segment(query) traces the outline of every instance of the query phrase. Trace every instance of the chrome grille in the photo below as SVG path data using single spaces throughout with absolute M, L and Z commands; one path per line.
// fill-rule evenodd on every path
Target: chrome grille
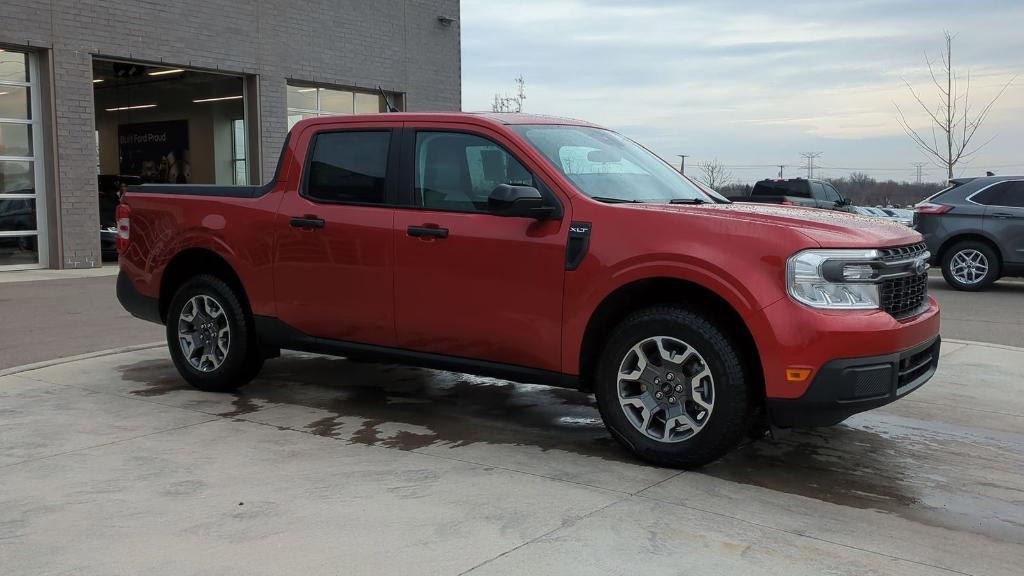
M 910 259 L 917 257 L 927 251 L 927 247 L 925 243 L 920 243 L 912 245 L 890 248 L 879 249 L 881 260 L 885 262 L 891 262 Z
M 897 319 L 909 317 L 920 311 L 926 299 L 927 293 L 928 274 L 925 272 L 917 275 L 894 278 L 883 281 L 880 287 L 882 309 Z

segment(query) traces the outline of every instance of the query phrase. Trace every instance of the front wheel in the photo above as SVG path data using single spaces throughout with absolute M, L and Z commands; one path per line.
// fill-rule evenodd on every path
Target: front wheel
M 608 340 L 598 366 L 595 393 L 602 418 L 613 437 L 641 458 L 660 465 L 684 468 L 697 467 L 717 459 L 739 443 L 751 426 L 752 412 L 749 400 L 749 386 L 738 346 L 708 318 L 688 309 L 672 307 L 657 307 L 635 313 L 620 324 Z
M 263 358 L 254 334 L 252 319 L 233 288 L 219 278 L 209 275 L 200 275 L 186 281 L 174 295 L 167 315 L 166 331 L 169 350 L 173 361 L 181 376 L 199 390 L 218 392 L 231 391 L 253 379 L 262 368 Z

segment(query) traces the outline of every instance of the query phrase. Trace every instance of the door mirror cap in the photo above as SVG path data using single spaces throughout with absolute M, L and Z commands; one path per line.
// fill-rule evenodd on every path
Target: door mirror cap
M 527 217 L 541 220 L 550 217 L 554 212 L 554 207 L 547 204 L 543 196 L 537 188 L 528 186 L 520 186 L 501 184 L 492 191 L 488 198 L 488 209 L 491 214 L 508 217 Z

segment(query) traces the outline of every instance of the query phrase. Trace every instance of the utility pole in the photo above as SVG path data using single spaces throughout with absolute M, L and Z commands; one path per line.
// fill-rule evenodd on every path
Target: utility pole
M 682 155 L 676 155 L 681 158 L 680 170 L 679 170 L 681 174 L 685 174 L 685 159 L 690 156 L 688 155 L 680 154 Z
M 782 164 L 778 165 L 779 168 L 778 177 L 780 180 L 784 178 L 783 173 L 784 169 L 787 165 Z
M 922 168 L 924 164 L 923 162 L 916 162 L 911 164 L 916 168 L 916 183 L 921 185 L 922 181 Z
M 807 168 L 807 178 L 809 179 L 813 178 L 814 163 L 814 159 L 822 155 L 824 152 L 806 152 L 801 154 L 801 157 L 806 160 Z

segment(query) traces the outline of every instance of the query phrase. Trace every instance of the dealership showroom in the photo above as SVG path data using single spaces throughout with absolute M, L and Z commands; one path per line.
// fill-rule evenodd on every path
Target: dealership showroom
M 91 268 L 116 263 L 114 210 L 124 186 L 152 183 L 239 185 L 264 183 L 271 177 L 286 131 L 299 120 L 320 115 L 387 112 L 387 103 L 401 110 L 455 110 L 460 108 L 459 34 L 445 14 L 458 11 L 458 2 L 354 3 L 352 9 L 326 19 L 316 16 L 337 11 L 310 7 L 306 14 L 279 20 L 264 2 L 222 2 L 219 11 L 195 0 L 178 3 L 170 20 L 165 12 L 140 10 L 136 2 L 102 2 L 6 3 L 0 23 L 0 271 L 45 268 Z M 194 34 L 199 29 L 219 31 L 216 35 Z

